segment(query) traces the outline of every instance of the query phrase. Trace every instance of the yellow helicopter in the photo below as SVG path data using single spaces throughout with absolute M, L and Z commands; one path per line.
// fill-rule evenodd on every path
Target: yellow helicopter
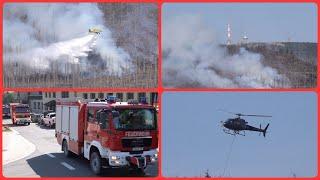
M 90 28 L 89 31 L 89 33 L 94 33 L 99 34 L 103 31 L 101 29 L 97 28 Z

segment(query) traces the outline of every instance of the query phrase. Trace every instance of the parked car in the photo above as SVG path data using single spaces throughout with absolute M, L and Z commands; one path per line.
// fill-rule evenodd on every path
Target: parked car
M 48 113 L 45 117 L 44 119 L 43 117 L 43 123 L 44 125 L 52 128 L 55 127 L 56 121 L 56 113 Z
M 43 124 L 44 114 L 40 114 L 40 117 L 37 123 L 39 124 L 37 125 L 42 125 Z
M 30 113 L 31 118 L 31 122 L 35 122 L 35 113 Z
M 43 119 L 48 115 L 46 114 L 53 113 L 55 112 L 51 110 L 50 110 L 48 111 L 43 112 L 43 114 L 41 114 L 41 119 L 39 123 L 39 125 L 43 125 L 44 123 Z
M 42 114 L 31 113 L 31 121 L 34 123 L 38 123 L 42 120 L 41 119 Z

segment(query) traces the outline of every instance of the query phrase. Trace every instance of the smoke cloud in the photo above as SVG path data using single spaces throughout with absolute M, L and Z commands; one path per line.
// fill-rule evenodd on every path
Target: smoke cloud
M 276 69 L 262 65 L 263 57 L 259 54 L 249 52 L 242 48 L 239 53 L 232 55 L 228 54 L 225 48 L 219 45 L 211 27 L 208 27 L 199 15 L 179 15 L 163 21 L 163 39 L 162 43 L 163 47 L 163 84 L 167 87 L 207 87 L 230 88 L 237 87 L 260 88 L 269 88 L 274 87 L 275 81 L 284 78 L 278 73 Z
M 4 58 L 5 62 L 18 62 L 39 69 L 45 70 L 49 68 L 52 62 L 57 62 L 63 65 L 68 63 L 75 64 L 82 64 L 84 68 L 97 65 L 102 63 L 86 60 L 91 51 L 100 56 L 98 59 L 111 71 L 120 74 L 124 69 L 129 67 L 131 62 L 130 57 L 124 50 L 116 46 L 109 29 L 104 25 L 103 18 L 103 14 L 96 4 L 92 3 L 78 3 L 80 4 L 62 3 L 6 3 L 4 9 L 3 33 L 4 41 Z M 101 35 L 88 33 L 88 28 L 98 28 L 102 30 Z

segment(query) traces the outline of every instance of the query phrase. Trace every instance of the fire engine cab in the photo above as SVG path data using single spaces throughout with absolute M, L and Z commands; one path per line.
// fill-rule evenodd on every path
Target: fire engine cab
M 25 104 L 15 103 L 11 103 L 10 106 L 10 111 L 12 122 L 12 123 L 17 125 L 18 124 L 30 125 L 31 121 L 31 118 L 29 105 Z
M 81 102 L 81 99 L 74 102 L 65 102 L 57 101 L 56 106 L 56 134 L 57 140 L 64 152 L 65 156 L 69 156 L 72 152 L 89 160 L 92 171 L 96 174 L 100 174 L 103 166 L 103 168 L 122 168 L 126 167 L 139 172 L 143 173 L 145 168 L 150 164 L 157 161 L 158 136 L 157 123 L 157 116 L 155 108 L 150 105 L 133 101 L 127 102 L 115 102 L 115 99 L 110 98 L 106 101 L 95 100 L 97 102 Z

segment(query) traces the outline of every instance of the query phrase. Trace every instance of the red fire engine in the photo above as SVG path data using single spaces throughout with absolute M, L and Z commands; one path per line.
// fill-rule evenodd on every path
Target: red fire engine
M 25 104 L 15 103 L 11 103 L 10 106 L 10 112 L 13 125 L 14 124 L 21 124 L 30 125 L 31 121 L 31 118 L 29 105 Z
M 58 143 L 60 144 L 65 155 L 69 156 L 71 152 L 77 155 L 81 155 L 90 161 L 91 170 L 96 174 L 100 174 L 103 166 L 105 168 L 122 168 L 126 167 L 137 171 L 143 173 L 145 168 L 151 163 L 157 161 L 158 136 L 157 123 L 157 115 L 154 107 L 145 103 L 129 102 L 116 102 L 112 99 L 108 101 L 82 102 L 79 100 L 75 102 L 62 102 L 58 101 L 56 105 L 56 135 Z

